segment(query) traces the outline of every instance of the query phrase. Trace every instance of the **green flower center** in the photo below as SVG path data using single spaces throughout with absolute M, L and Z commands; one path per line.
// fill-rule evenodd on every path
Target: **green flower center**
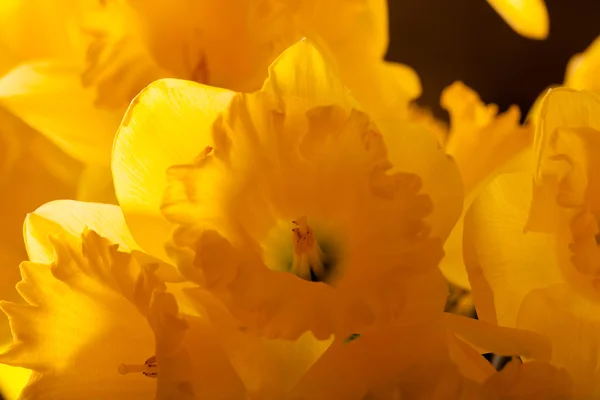
M 290 224 L 279 224 L 274 228 L 263 246 L 266 265 L 273 270 L 292 273 L 305 280 L 315 282 L 331 283 L 339 268 L 339 247 L 325 229 L 314 228 L 308 225 L 306 216 L 292 222 L 292 231 L 291 240 L 288 235 Z

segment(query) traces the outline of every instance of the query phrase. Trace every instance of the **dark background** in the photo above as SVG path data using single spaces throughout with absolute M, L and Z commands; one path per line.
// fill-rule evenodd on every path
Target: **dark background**
M 522 38 L 509 27 L 485 0 L 389 0 L 390 22 L 390 45 L 387 59 L 412 66 L 422 78 L 423 94 L 418 103 L 431 109 L 436 116 L 447 119 L 447 114 L 439 107 L 439 98 L 442 89 L 456 80 L 461 80 L 478 92 L 484 101 L 498 104 L 502 111 L 512 104 L 518 104 L 524 115 L 540 93 L 551 84 L 562 83 L 567 63 L 571 56 L 586 49 L 600 33 L 600 0 L 546 0 L 550 18 L 550 35 L 544 42 Z

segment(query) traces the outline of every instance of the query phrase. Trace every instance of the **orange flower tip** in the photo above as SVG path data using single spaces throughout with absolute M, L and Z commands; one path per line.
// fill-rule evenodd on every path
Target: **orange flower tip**
M 549 34 L 549 27 L 550 23 L 547 9 L 543 0 L 487 0 L 488 2 L 515 32 L 527 38 L 537 40 L 543 40 L 547 38 Z

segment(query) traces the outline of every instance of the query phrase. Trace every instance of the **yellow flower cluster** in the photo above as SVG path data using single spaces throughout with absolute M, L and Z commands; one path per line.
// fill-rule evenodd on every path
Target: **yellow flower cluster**
M 547 91 L 537 102 L 524 126 L 517 106 L 500 113 L 497 106 L 484 104 L 473 90 L 458 81 L 444 90 L 440 101 L 451 117 L 448 127 L 412 103 L 421 93 L 419 77 L 410 67 L 383 60 L 388 43 L 387 0 L 1 0 L 0 11 L 0 308 L 9 319 L 0 322 L 0 390 L 7 399 L 40 400 L 529 400 L 600 400 L 600 226 L 600 41 L 569 62 L 564 87 Z M 548 16 L 543 0 L 487 0 L 516 32 L 540 40 L 548 35 Z M 450 283 L 472 296 L 478 320 L 446 310 Z M 482 356 L 487 352 L 513 359 L 499 371 Z

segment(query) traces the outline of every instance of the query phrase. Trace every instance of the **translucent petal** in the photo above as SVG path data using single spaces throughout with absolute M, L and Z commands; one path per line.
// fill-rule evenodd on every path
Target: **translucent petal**
M 544 0 L 487 0 L 488 2 L 516 32 L 526 37 L 533 39 L 544 39 L 548 36 L 549 30 L 549 21 L 548 12 L 545 5 Z
M 470 208 L 465 218 L 464 247 L 465 260 L 478 313 L 480 319 L 506 326 L 516 326 L 517 313 L 524 296 L 533 289 L 562 281 L 562 275 L 556 256 L 556 240 L 552 235 L 534 232 L 524 232 L 529 215 L 533 187 L 530 174 L 524 173 L 513 173 L 499 176 L 482 190 Z M 555 210 L 554 215 L 559 211 Z
M 121 210 L 118 206 L 105 204 L 80 202 L 69 200 L 56 200 L 42 206 L 27 216 L 24 225 L 24 230 L 26 245 L 30 261 L 38 263 L 49 264 L 54 260 L 54 254 L 49 237 L 53 235 L 64 233 L 77 237 L 87 228 L 95 231 L 107 238 L 113 243 L 119 244 L 121 250 L 128 252 L 139 249 L 139 247 L 130 235 Z
M 32 127 L 46 136 L 72 157 L 86 163 L 106 165 L 109 161 L 113 138 L 123 111 L 102 110 L 94 107 L 94 90 L 84 88 L 81 83 L 80 70 L 77 65 L 57 62 L 38 62 L 20 66 L 14 69 L 0 79 L 0 103 Z
M 90 392 L 99 398 L 146 399 L 154 393 L 154 382 L 140 375 L 121 376 L 118 372 L 118 365 L 124 361 L 144 359 L 154 351 L 153 336 L 143 315 L 148 306 L 150 292 L 161 285 L 127 255 L 119 252 L 104 239 L 90 231 L 83 234 L 83 247 L 77 247 L 78 242 L 68 238 L 53 239 L 53 245 L 57 258 L 51 266 L 27 262 L 21 264 L 22 279 L 17 288 L 27 304 L 2 303 L 1 308 L 9 317 L 15 343 L 0 358 L 3 363 L 34 369 L 33 376 L 20 397 L 26 399 L 74 399 L 89 398 Z
M 167 260 L 163 246 L 170 236 L 171 226 L 160 213 L 160 206 L 167 183 L 167 169 L 173 165 L 191 163 L 198 155 L 200 150 L 211 144 L 211 126 L 218 114 L 224 110 L 234 93 L 222 89 L 214 88 L 190 82 L 166 79 L 154 82 L 134 99 L 118 131 L 113 150 L 112 168 L 116 194 L 130 229 L 137 242 L 149 253 Z
M 281 97 L 297 97 L 308 100 L 313 106 L 338 104 L 352 106 L 356 104 L 346 87 L 342 84 L 335 66 L 335 62 L 321 49 L 317 48 L 315 43 L 307 39 L 302 39 L 301 41 L 290 47 L 279 56 L 271 65 L 269 69 L 269 78 L 265 81 L 262 91 L 270 91 Z
M 557 129 L 588 127 L 600 132 L 600 97 L 592 93 L 578 91 L 566 88 L 550 89 L 543 99 L 539 111 L 538 120 L 540 121 L 536 127 L 536 131 L 534 143 L 534 177 L 538 182 L 541 177 L 542 172 L 548 161 L 549 153 L 554 149 L 551 145 L 558 133 Z
M 421 84 L 418 74 L 409 66 L 397 63 L 379 60 L 365 61 L 359 64 L 354 62 L 356 55 L 352 53 L 348 59 L 338 56 L 337 61 L 340 66 L 340 76 L 343 82 L 351 91 L 352 95 L 376 122 L 382 118 L 403 118 L 407 115 L 410 101 L 415 99 L 421 95 Z
M 305 2 L 294 11 L 299 22 L 299 29 L 308 34 L 318 36 L 331 45 L 331 49 L 337 56 L 353 54 L 364 58 L 381 59 L 385 56 L 389 44 L 388 12 L 387 1 L 381 0 L 360 0 L 354 1 L 335 0 L 326 2 Z M 330 16 L 336 14 L 336 23 L 332 23 Z

